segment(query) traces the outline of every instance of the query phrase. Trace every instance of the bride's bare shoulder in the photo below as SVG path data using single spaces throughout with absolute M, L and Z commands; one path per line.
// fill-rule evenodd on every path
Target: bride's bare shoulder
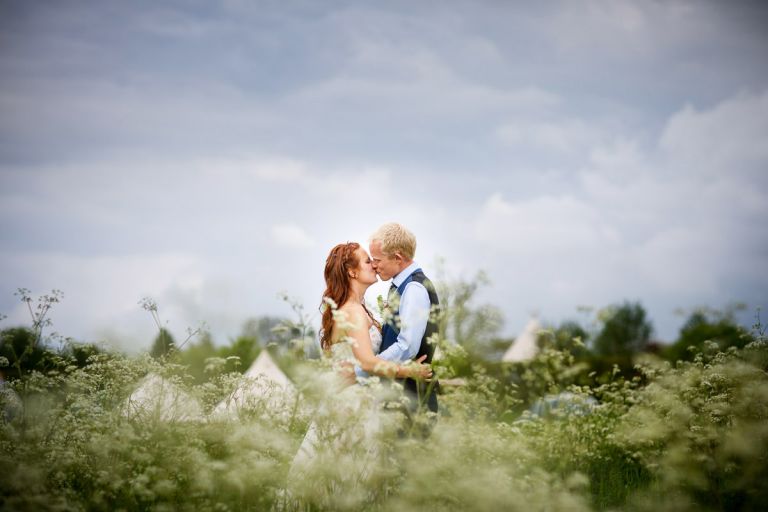
M 364 327 L 366 315 L 363 306 L 360 304 L 347 302 L 338 311 L 343 314 L 341 315 L 345 321 L 351 324 L 355 327 Z

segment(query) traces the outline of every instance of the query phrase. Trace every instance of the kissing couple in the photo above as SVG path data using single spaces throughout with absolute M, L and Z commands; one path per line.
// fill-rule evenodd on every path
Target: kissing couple
M 430 366 L 434 352 L 433 336 L 437 336 L 438 326 L 434 319 L 439 303 L 434 286 L 415 261 L 416 237 L 399 223 L 386 223 L 373 233 L 369 243 L 370 254 L 358 243 L 341 243 L 332 248 L 327 258 L 324 271 L 326 287 L 323 297 L 320 343 L 325 357 L 331 360 L 335 367 L 328 400 L 317 410 L 291 466 L 290 475 L 294 484 L 301 482 L 310 487 L 321 481 L 334 481 L 336 492 L 350 484 L 366 485 L 384 453 L 380 449 L 385 432 L 404 432 L 402 415 L 382 413 L 382 409 L 393 409 L 405 416 L 408 425 L 412 430 L 414 413 L 425 410 L 431 426 L 438 410 L 437 383 Z M 365 291 L 379 279 L 392 282 L 379 322 L 364 301 Z M 388 386 L 392 379 L 401 386 Z M 295 487 L 294 493 L 307 495 Z M 327 478 L 311 478 L 320 474 Z M 392 398 L 393 388 L 398 396 Z M 402 386 L 402 395 L 396 392 Z
M 355 361 L 355 375 L 361 379 L 372 374 L 401 380 L 409 402 L 409 410 L 415 410 L 426 406 L 431 412 L 437 412 L 436 381 L 428 385 L 424 380 L 433 376 L 430 366 L 434 352 L 434 345 L 428 341 L 437 331 L 437 325 L 434 321 L 434 311 L 439 304 L 435 288 L 415 261 L 416 238 L 409 230 L 397 223 L 383 224 L 370 238 L 369 253 L 355 242 L 336 245 L 327 257 L 324 274 L 326 287 L 323 297 L 325 303 L 320 334 L 321 346 L 326 353 L 344 349 L 340 342 L 347 341 Z M 392 282 L 383 313 L 383 326 L 368 309 L 364 297 L 366 290 L 379 279 Z

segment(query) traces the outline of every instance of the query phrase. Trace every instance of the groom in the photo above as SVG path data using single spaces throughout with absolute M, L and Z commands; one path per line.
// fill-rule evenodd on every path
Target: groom
M 382 342 L 378 357 L 389 361 L 398 362 L 413 360 L 426 354 L 425 364 L 430 364 L 434 353 L 434 345 L 428 341 L 437 333 L 438 327 L 433 318 L 439 303 L 434 286 L 425 275 L 417 263 L 413 261 L 416 248 L 416 237 L 402 225 L 395 223 L 388 223 L 381 226 L 371 237 L 369 246 L 373 268 L 382 280 L 393 279 L 387 303 L 391 311 L 382 329 Z M 411 398 L 410 409 L 414 411 L 426 405 L 430 411 L 437 412 L 438 406 L 436 393 L 438 384 L 436 378 L 429 382 L 406 379 L 402 382 L 407 395 Z

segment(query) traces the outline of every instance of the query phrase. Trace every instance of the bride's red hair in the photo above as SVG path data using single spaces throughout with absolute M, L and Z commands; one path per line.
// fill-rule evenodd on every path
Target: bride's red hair
M 333 308 L 325 300 L 330 298 L 334 303 L 336 308 L 342 307 L 348 300 L 351 288 L 349 270 L 356 270 L 359 266 L 359 261 L 356 252 L 360 245 L 354 242 L 350 242 L 336 245 L 330 252 L 325 263 L 324 276 L 327 288 L 323 294 L 322 315 L 322 325 L 320 333 L 320 339 L 321 347 L 325 350 L 330 349 L 333 324 Z
M 339 244 L 332 249 L 326 261 L 324 273 L 327 288 L 323 294 L 323 301 L 321 305 L 322 317 L 322 324 L 320 332 L 320 342 L 323 350 L 329 350 L 332 344 L 332 333 L 334 324 L 333 311 L 343 306 L 349 298 L 351 292 L 350 275 L 350 270 L 354 271 L 360 268 L 360 262 L 357 251 L 361 246 L 354 242 Z M 377 329 L 381 330 L 380 324 L 363 303 L 363 308 Z M 327 303 L 328 298 L 333 302 L 333 306 Z

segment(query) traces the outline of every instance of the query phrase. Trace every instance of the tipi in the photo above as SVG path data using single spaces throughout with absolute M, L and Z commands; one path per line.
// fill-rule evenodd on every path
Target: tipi
M 518 336 L 502 357 L 502 362 L 520 362 L 532 359 L 538 351 L 537 338 L 538 331 L 541 329 L 540 323 L 536 317 L 532 317 L 526 325 L 522 332 Z
M 290 409 L 285 406 L 290 405 L 295 399 L 295 389 L 293 384 L 274 362 L 266 349 L 262 351 L 243 376 L 244 379 L 236 389 L 223 400 L 217 404 L 213 411 L 214 416 L 238 417 L 244 409 L 259 411 L 267 413 L 277 413 Z
M 293 388 L 293 385 L 287 377 L 274 362 L 267 350 L 262 350 L 259 355 L 244 374 L 245 378 L 254 378 L 265 377 L 283 388 Z
M 203 419 L 202 408 L 199 402 L 192 396 L 186 392 L 177 385 L 155 373 L 150 373 L 145 376 L 137 387 L 124 403 L 123 412 L 127 417 L 137 417 L 143 419 L 158 419 L 164 421 L 187 421 Z

